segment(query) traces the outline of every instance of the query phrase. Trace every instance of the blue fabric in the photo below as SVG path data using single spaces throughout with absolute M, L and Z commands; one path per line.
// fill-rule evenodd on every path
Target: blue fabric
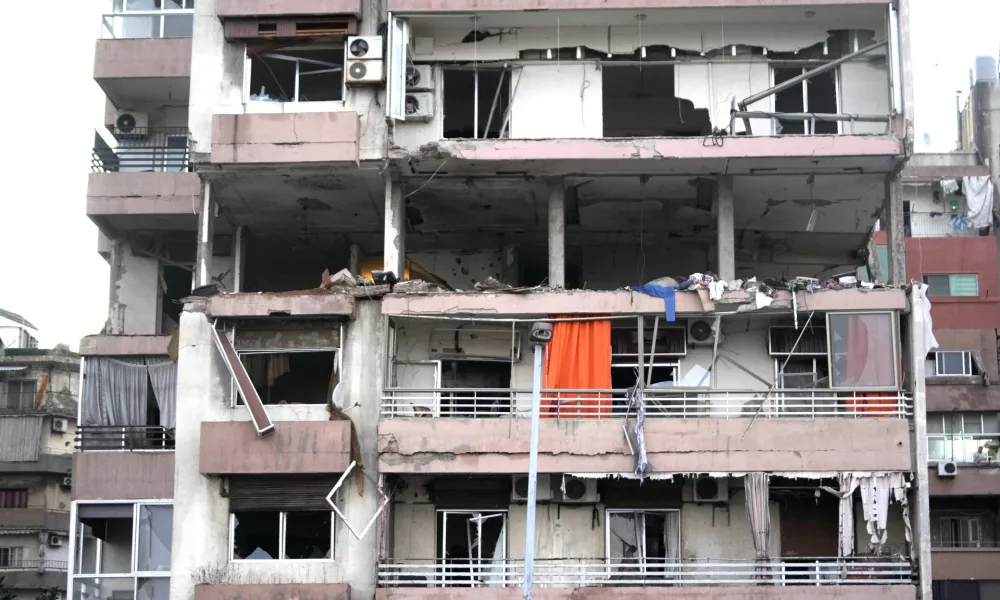
M 638 287 L 633 287 L 632 289 L 654 297 L 664 298 L 666 320 L 672 322 L 676 320 L 675 307 L 675 286 L 661 286 L 653 284 L 645 284 Z

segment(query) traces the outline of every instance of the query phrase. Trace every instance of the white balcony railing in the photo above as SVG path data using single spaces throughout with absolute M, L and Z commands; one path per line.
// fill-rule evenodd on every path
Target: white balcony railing
M 911 396 L 897 392 L 882 393 L 823 390 L 776 390 L 769 395 L 764 391 L 740 390 L 711 390 L 649 387 L 644 394 L 646 416 L 654 418 L 748 418 L 756 415 L 760 418 L 860 418 L 877 416 L 903 418 L 912 416 Z M 445 388 L 384 388 L 380 413 L 385 417 L 446 417 L 479 418 L 530 417 L 532 391 L 522 389 Z M 626 412 L 626 389 L 582 390 L 542 390 L 542 415 L 549 418 L 622 418 Z
M 762 584 L 783 586 L 794 585 L 808 586 L 874 584 L 909 584 L 913 581 L 910 562 L 889 557 L 860 557 L 856 558 L 812 558 L 778 559 L 758 563 L 752 560 L 669 559 L 623 560 L 606 561 L 601 559 L 566 559 L 536 560 L 532 584 L 541 587 L 627 586 L 736 585 Z M 455 561 L 447 563 L 433 560 L 401 560 L 379 563 L 378 568 L 378 587 L 510 587 L 522 585 L 524 577 L 523 561 Z
M 192 38 L 194 13 L 193 9 L 178 9 L 174 10 L 158 10 L 130 11 L 102 14 L 101 39 L 138 39 L 161 38 Z
M 947 212 L 909 212 L 904 215 L 905 232 L 908 237 L 958 237 L 981 236 L 983 230 L 987 231 L 991 228 L 978 228 L 973 226 L 968 218 L 963 214 Z

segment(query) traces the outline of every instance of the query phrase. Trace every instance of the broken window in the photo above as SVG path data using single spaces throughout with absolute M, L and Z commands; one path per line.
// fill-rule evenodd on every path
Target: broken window
M 505 362 L 480 360 L 451 360 L 442 362 L 442 388 L 460 388 L 473 391 L 462 391 L 451 393 L 443 392 L 441 402 L 441 411 L 443 415 L 449 415 L 469 417 L 509 414 L 511 406 L 510 382 L 511 378 L 511 364 L 509 360 Z M 484 391 L 491 388 L 501 390 L 496 392 Z
M 443 128 L 444 138 L 460 138 L 473 139 L 501 137 L 501 132 L 510 109 L 511 97 L 510 85 L 511 69 L 452 69 L 444 68 L 443 72 L 444 118 Z
M 804 413 L 810 416 L 816 412 L 835 412 L 837 402 L 828 394 L 821 394 L 818 399 L 815 389 L 829 387 L 827 357 L 792 356 L 794 357 L 778 357 L 774 359 L 777 389 L 782 390 L 802 389 L 811 391 L 795 392 L 784 391 L 775 395 L 777 410 L 782 413 Z
M 508 515 L 506 511 L 461 511 L 439 510 L 437 516 L 439 535 L 437 549 L 437 555 L 442 564 L 442 581 L 446 587 L 471 587 L 483 585 L 490 587 L 502 587 L 506 580 L 504 565 L 507 549 L 507 525 Z
M 101 34 L 106 38 L 168 38 L 191 37 L 193 29 L 193 11 L 195 0 L 113 0 L 113 14 L 104 16 L 104 28 Z
M 654 327 L 644 326 L 642 355 L 644 364 L 644 377 L 648 386 L 668 387 L 675 385 L 678 379 L 679 359 L 686 354 L 685 329 L 681 327 L 665 326 L 660 322 L 660 316 L 654 319 Z M 619 322 L 614 323 L 611 333 L 612 349 L 611 360 L 611 383 L 613 389 L 624 389 L 635 385 L 639 363 L 638 325 L 631 323 L 626 325 Z M 616 403 L 616 410 L 625 411 L 624 400 Z M 656 335 L 654 344 L 654 328 Z
M 868 388 L 895 389 L 897 384 L 896 336 L 895 315 L 889 312 L 876 313 L 829 313 L 827 327 L 830 339 L 830 362 L 831 388 Z
M 680 512 L 676 510 L 607 510 L 606 521 L 606 556 L 612 570 L 612 579 L 630 579 L 652 575 L 663 576 L 680 558 Z
M 336 350 L 282 352 L 268 351 L 240 352 L 240 359 L 255 389 L 264 404 L 326 404 L 331 397 L 333 388 L 340 379 L 335 376 L 336 366 Z M 243 404 L 243 399 L 237 393 L 234 386 L 233 397 L 236 404 Z
M 603 137 L 697 136 L 712 133 L 708 109 L 696 109 L 692 101 L 676 97 L 674 86 L 675 81 L 673 65 L 616 65 L 606 62 L 601 65 L 603 106 Z
M 333 520 L 331 511 L 239 511 L 232 513 L 230 518 L 231 560 L 327 560 L 333 557 Z
M 192 272 L 185 268 L 169 265 L 161 265 L 161 318 L 160 333 L 165 335 L 173 333 L 178 330 L 180 317 L 183 307 L 181 299 L 190 295 L 192 287 Z
M 834 114 L 839 112 L 837 73 L 837 68 L 814 76 L 775 95 L 775 113 L 811 113 Z M 776 125 L 776 134 L 836 134 L 839 130 L 839 122 L 831 121 L 792 119 L 779 119 Z M 773 84 L 778 85 L 811 70 L 816 67 L 781 67 L 775 66 L 773 70 Z
M 25 380 L 10 380 L 6 382 L 6 390 L 3 394 L 2 401 L 0 404 L 3 408 L 19 410 L 29 409 L 34 406 L 34 399 L 37 392 L 37 382 L 34 380 Z
M 344 96 L 344 52 L 342 47 L 308 47 L 296 46 L 258 54 L 248 49 L 249 86 L 247 90 L 247 101 L 276 102 L 296 102 L 341 101 Z

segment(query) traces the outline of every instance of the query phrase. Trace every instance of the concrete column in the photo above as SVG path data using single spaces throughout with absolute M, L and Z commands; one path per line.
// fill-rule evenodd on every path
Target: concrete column
M 932 600 L 931 545 L 929 510 L 927 425 L 926 410 L 925 359 L 929 349 L 924 347 L 924 308 L 926 300 L 915 290 L 911 290 L 911 307 L 910 313 L 908 369 L 913 400 L 914 425 L 911 443 L 914 470 L 916 477 L 915 492 L 912 496 L 915 504 L 910 516 L 913 534 L 912 547 L 919 563 L 918 570 L 918 582 L 921 600 Z
M 881 225 L 887 234 L 888 267 L 887 282 L 893 285 L 902 285 L 906 283 L 905 235 L 903 209 L 904 200 L 903 196 L 902 179 L 898 174 L 891 175 L 886 179 L 884 207 Z
M 907 156 L 913 153 L 914 143 L 914 82 L 912 58 L 911 54 L 912 46 L 912 38 L 910 32 L 910 0 L 897 0 L 898 6 L 897 16 L 898 24 L 898 42 L 900 74 L 899 74 L 903 106 L 902 107 L 906 135 L 905 146 Z
M 546 179 L 548 190 L 548 286 L 555 288 L 565 288 L 565 185 L 563 177 L 552 177 Z
M 351 243 L 349 247 L 349 263 L 348 267 L 351 273 L 355 275 L 358 275 L 360 271 L 360 262 L 361 258 L 359 245 L 355 243 Z
M 245 260 L 245 243 L 246 227 L 240 224 L 236 229 L 233 238 L 232 245 L 233 267 L 233 292 L 242 292 L 244 288 L 243 280 Z
M 974 112 L 973 116 L 974 138 L 977 150 L 984 159 L 989 161 L 990 173 L 998 196 L 1000 196 L 1000 79 L 978 80 L 974 85 L 972 101 Z M 994 201 L 994 214 L 1000 217 L 1000 202 Z
M 110 267 L 109 272 L 109 297 L 108 320 L 106 326 L 106 334 L 124 334 L 124 307 L 121 300 L 121 280 L 125 272 L 125 262 L 126 242 L 120 239 L 111 239 L 110 243 L 109 260 Z
M 385 180 L 385 211 L 383 269 L 394 273 L 399 280 L 403 279 L 406 265 L 405 240 L 406 231 L 405 206 L 399 174 L 395 169 L 390 169 Z
M 732 176 L 722 175 L 717 178 L 715 194 L 715 201 L 717 225 L 717 265 L 718 275 L 722 280 L 731 281 L 736 278 L 735 263 L 734 199 L 734 185 Z
M 208 285 L 212 280 L 212 262 L 214 238 L 215 203 L 211 196 L 211 184 L 205 180 L 203 187 L 203 200 L 201 213 L 199 217 L 197 254 L 196 259 L 195 277 L 196 287 Z

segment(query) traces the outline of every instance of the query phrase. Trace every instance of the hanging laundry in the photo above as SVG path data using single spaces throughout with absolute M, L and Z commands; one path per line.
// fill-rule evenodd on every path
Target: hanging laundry
M 655 297 L 664 298 L 666 320 L 673 323 L 676 319 L 675 296 L 675 286 L 661 286 L 653 284 L 644 284 L 644 285 L 630 288 L 630 289 Z

